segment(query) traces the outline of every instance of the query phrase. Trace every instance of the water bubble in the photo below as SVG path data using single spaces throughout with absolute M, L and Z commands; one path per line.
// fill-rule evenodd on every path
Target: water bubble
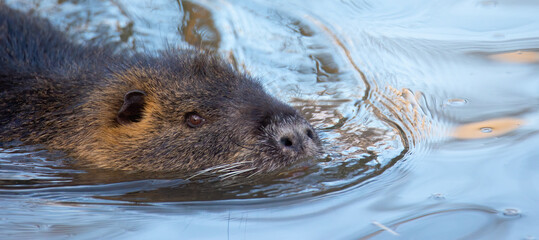
M 460 99 L 456 98 L 454 99 L 450 99 L 446 100 L 446 105 L 450 106 L 459 107 L 457 106 L 462 106 L 468 103 L 469 102 L 465 99 Z
M 520 216 L 521 213 L 520 210 L 513 208 L 507 208 L 503 210 L 503 214 L 504 216 L 513 217 Z
M 479 129 L 481 130 L 480 131 L 483 133 L 490 133 L 494 130 L 492 128 L 488 127 L 483 127 Z
M 36 227 L 40 230 L 44 231 L 49 230 L 52 226 L 53 225 L 47 224 L 37 224 Z
M 435 194 L 431 194 L 430 198 L 436 200 L 444 200 L 445 198 L 444 194 L 440 193 L 433 193 Z

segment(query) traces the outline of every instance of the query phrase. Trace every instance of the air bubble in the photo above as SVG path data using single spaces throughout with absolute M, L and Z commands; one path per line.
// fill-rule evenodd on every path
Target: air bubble
M 483 133 L 490 133 L 494 130 L 492 128 L 488 127 L 483 127 L 479 129 L 481 130 L 480 131 Z
M 440 193 L 433 193 L 435 194 L 431 194 L 431 199 L 438 200 L 444 200 L 445 198 L 444 194 Z
M 503 214 L 504 216 L 513 217 L 520 216 L 521 213 L 520 210 L 513 208 L 508 208 L 503 210 Z
M 468 103 L 469 102 L 465 99 L 460 99 L 456 98 L 454 99 L 450 99 L 446 100 L 446 105 L 450 106 L 459 107 L 457 106 L 462 106 Z

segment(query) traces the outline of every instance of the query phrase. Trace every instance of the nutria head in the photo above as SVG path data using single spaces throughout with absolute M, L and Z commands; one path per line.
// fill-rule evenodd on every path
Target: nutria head
M 191 172 L 208 169 L 231 168 L 236 172 L 266 172 L 315 155 L 320 151 L 320 141 L 313 127 L 294 109 L 267 94 L 258 82 L 243 74 L 238 73 L 220 59 L 193 51 L 172 51 L 157 57 L 140 57 L 134 61 L 116 66 L 111 66 L 105 81 L 89 94 L 89 100 L 82 108 L 85 113 L 85 123 L 80 125 L 83 130 L 84 139 L 69 140 L 76 145 L 73 153 L 95 165 L 109 168 L 142 171 L 162 171 Z

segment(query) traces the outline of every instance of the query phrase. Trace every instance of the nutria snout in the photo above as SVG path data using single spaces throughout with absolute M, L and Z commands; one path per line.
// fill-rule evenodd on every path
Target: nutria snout
M 318 136 L 314 133 L 314 129 L 302 118 L 296 115 L 295 119 L 280 121 L 266 128 L 267 135 L 276 146 L 280 150 L 285 157 L 294 158 L 305 156 L 313 156 L 319 152 L 319 141 Z
M 63 33 L 56 30 L 47 21 L 11 9 L 0 3 L 0 95 L 0 141 L 21 140 L 30 144 L 44 144 L 52 149 L 63 150 L 80 163 L 97 167 L 136 171 L 170 171 L 183 173 L 214 170 L 253 174 L 271 171 L 283 166 L 317 155 L 320 151 L 320 141 L 314 129 L 295 109 L 267 94 L 259 82 L 246 74 L 240 73 L 217 56 L 197 50 L 169 49 L 158 54 L 114 54 L 108 49 L 99 46 L 74 44 L 67 39 Z

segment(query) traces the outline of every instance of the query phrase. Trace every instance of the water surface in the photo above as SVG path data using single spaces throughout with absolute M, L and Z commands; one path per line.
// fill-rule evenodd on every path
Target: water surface
M 8 239 L 307 239 L 539 239 L 539 94 L 539 3 L 532 1 L 389 1 L 166 1 L 56 1 L 8 0 L 10 6 L 48 18 L 54 25 L 70 34 L 74 41 L 113 44 L 120 51 L 158 51 L 167 47 L 196 47 L 217 51 L 237 68 L 259 78 L 271 94 L 290 103 L 302 112 L 319 131 L 326 153 L 319 158 L 287 168 L 276 174 L 262 178 L 213 181 L 137 175 L 92 169 L 74 169 L 62 153 L 48 151 L 42 146 L 6 145 L 0 152 L 0 233 Z

